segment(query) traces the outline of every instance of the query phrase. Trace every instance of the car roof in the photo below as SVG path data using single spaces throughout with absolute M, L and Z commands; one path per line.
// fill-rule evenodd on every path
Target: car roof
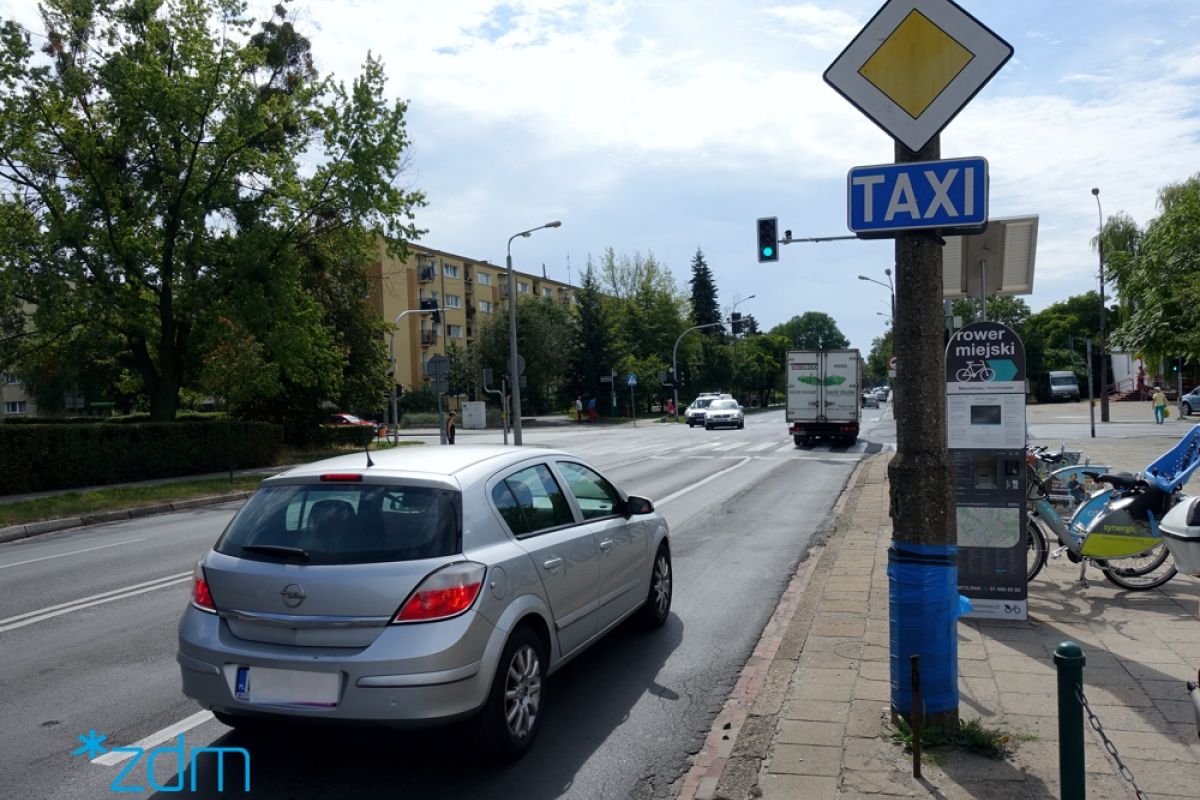
M 453 483 L 471 483 L 479 477 L 476 472 L 487 476 L 523 461 L 557 457 L 578 458 L 564 451 L 541 448 L 509 447 L 498 445 L 457 445 L 451 446 L 427 446 L 403 447 L 371 452 L 370 456 L 373 466 L 368 467 L 366 453 L 362 451 L 301 465 L 269 478 L 267 482 L 289 482 L 296 479 L 310 479 L 328 473 L 356 473 L 368 478 L 373 477 L 401 479 L 412 478 Z

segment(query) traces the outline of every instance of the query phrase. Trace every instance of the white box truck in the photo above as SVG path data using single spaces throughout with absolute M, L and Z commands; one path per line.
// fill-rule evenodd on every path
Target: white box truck
M 817 439 L 825 438 L 849 445 L 855 443 L 859 434 L 861 412 L 860 385 L 861 358 L 858 349 L 841 350 L 818 350 L 788 351 L 786 361 L 786 420 L 797 447 L 807 446 Z

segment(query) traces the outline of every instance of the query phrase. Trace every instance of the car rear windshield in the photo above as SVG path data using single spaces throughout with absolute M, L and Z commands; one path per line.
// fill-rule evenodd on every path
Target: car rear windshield
M 692 408 L 699 409 L 706 408 L 714 401 L 710 398 L 700 398 L 693 401 Z
M 218 553 L 259 561 L 295 561 L 314 564 L 348 564 L 414 560 L 442 557 L 461 552 L 461 495 L 454 491 L 419 486 L 352 484 L 271 485 L 261 488 L 236 515 L 215 547 Z
M 1066 386 L 1079 387 L 1076 378 L 1072 375 L 1069 376 L 1051 376 L 1051 385 L 1058 386 Z

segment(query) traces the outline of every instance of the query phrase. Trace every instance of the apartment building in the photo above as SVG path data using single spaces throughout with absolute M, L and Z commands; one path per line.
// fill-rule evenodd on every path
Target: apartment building
M 395 330 L 396 381 L 406 387 L 420 386 L 428 382 L 427 364 L 434 355 L 444 354 L 451 343 L 467 351 L 475 346 L 476 336 L 486 320 L 493 315 L 507 315 L 507 273 L 505 267 L 410 243 L 407 260 L 390 257 L 381 242 L 378 260 L 367 267 L 371 288 L 371 301 L 379 314 L 391 324 L 403 311 L 422 309 L 422 302 L 436 301 L 442 319 L 434 324 L 430 314 L 408 314 Z M 575 287 L 542 276 L 514 270 L 517 297 L 534 296 L 548 297 L 569 307 L 575 302 Z
M 5 371 L 0 373 L 0 416 L 8 415 L 31 416 L 36 416 L 36 402 L 28 396 L 22 383 L 15 373 Z

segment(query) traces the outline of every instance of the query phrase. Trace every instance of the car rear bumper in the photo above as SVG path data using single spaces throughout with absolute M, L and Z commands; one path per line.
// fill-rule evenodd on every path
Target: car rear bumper
M 281 718 L 300 718 L 341 722 L 371 722 L 400 727 L 417 727 L 444 723 L 470 715 L 485 703 L 504 638 L 484 617 L 471 613 L 444 623 L 390 627 L 366 648 L 329 648 L 284 646 L 237 639 L 218 616 L 189 607 L 180 624 L 177 660 L 180 666 L 183 693 L 206 708 L 235 715 Z M 235 696 L 238 668 L 249 667 L 252 682 L 254 667 L 318 672 L 339 675 L 339 688 L 336 704 L 331 707 L 250 702 Z M 455 662 L 440 664 L 436 652 L 419 658 L 404 657 L 397 651 L 414 629 L 456 623 L 452 636 L 460 635 L 478 646 L 465 649 L 474 653 L 474 658 L 462 658 L 463 648 L 454 643 Z

